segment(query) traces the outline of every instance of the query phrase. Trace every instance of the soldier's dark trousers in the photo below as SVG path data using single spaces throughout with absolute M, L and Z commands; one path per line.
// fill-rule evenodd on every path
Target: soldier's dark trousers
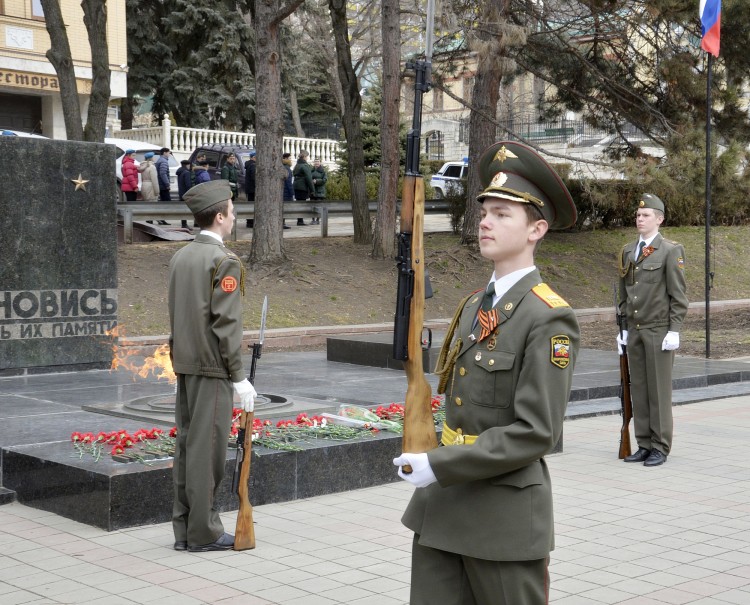
M 193 375 L 179 375 L 175 411 L 177 438 L 173 468 L 174 495 L 173 516 L 173 528 L 176 541 L 186 541 L 191 546 L 210 544 L 223 535 L 224 529 L 214 502 L 224 474 L 229 433 L 231 427 L 233 388 L 230 380 Z
M 547 605 L 549 592 L 548 559 L 529 561 L 490 561 L 468 557 L 423 546 L 418 543 L 419 536 L 415 535 L 412 550 L 412 564 L 410 605 Z
M 672 399 L 672 372 L 674 361 L 674 351 L 662 351 L 662 343 L 667 331 L 666 327 L 644 329 L 629 329 L 627 348 L 631 382 L 631 396 L 633 411 L 635 436 L 638 446 L 647 449 L 657 449 L 666 455 L 670 454 L 673 434 Z

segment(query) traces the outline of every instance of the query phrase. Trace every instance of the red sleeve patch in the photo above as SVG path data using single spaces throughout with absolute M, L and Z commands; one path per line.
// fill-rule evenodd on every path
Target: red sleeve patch
M 233 292 L 237 289 L 238 285 L 236 278 L 229 276 L 223 278 L 220 285 L 222 290 L 227 293 Z

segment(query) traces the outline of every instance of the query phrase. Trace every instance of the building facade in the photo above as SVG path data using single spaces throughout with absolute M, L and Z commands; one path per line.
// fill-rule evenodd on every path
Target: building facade
M 67 139 L 56 71 L 45 55 L 51 45 L 40 0 L 0 0 L 0 128 L 31 132 L 56 139 Z M 59 0 L 66 28 L 74 66 L 82 116 L 82 121 L 86 119 L 92 82 L 91 53 L 79 0 Z M 127 52 L 125 0 L 107 0 L 107 36 L 111 75 L 110 96 L 113 103 L 127 95 Z M 112 132 L 117 117 L 115 105 L 110 114 Z

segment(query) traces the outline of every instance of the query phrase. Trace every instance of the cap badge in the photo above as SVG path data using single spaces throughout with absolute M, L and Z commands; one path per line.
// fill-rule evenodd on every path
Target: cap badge
M 516 159 L 519 157 L 511 151 L 507 150 L 504 144 L 497 152 L 494 158 L 502 163 L 508 158 L 512 158 Z
M 641 208 L 645 206 L 645 202 L 644 200 L 640 200 L 639 204 L 639 208 L 640 206 Z
M 503 172 L 498 172 L 492 180 L 489 187 L 497 188 L 501 188 L 505 183 L 508 179 L 508 176 Z

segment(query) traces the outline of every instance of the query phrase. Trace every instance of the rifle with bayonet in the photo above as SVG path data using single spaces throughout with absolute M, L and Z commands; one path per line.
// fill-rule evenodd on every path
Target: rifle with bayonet
M 622 350 L 619 357 L 620 369 L 620 393 L 622 424 L 620 431 L 619 459 L 623 459 L 631 454 L 631 447 L 629 425 L 632 419 L 632 404 L 630 390 L 630 376 L 626 345 L 620 345 Z M 626 327 L 626 318 L 619 310 L 617 288 L 616 283 L 614 286 L 614 305 L 617 323 L 621 340 Z
M 407 62 L 406 67 L 415 71 L 415 95 L 413 123 L 407 137 L 406 169 L 403 184 L 398 241 L 397 269 L 398 273 L 397 300 L 394 327 L 393 358 L 403 361 L 408 385 L 406 394 L 402 452 L 422 453 L 438 446 L 431 406 L 431 388 L 424 375 L 423 360 L 423 343 L 430 344 L 431 334 L 424 340 L 424 301 L 432 295 L 428 277 L 424 267 L 423 234 L 424 210 L 424 178 L 419 172 L 421 131 L 422 95 L 431 89 L 431 68 L 434 4 L 434 0 L 428 0 L 427 11 L 426 59 Z M 403 472 L 409 474 L 412 470 L 409 465 L 404 465 Z
M 239 506 L 235 534 L 234 550 L 245 550 L 255 548 L 255 539 L 252 506 L 249 499 L 249 481 L 251 454 L 254 412 L 246 412 L 242 411 L 237 438 L 237 454 L 233 478 L 232 491 L 238 494 L 239 500 Z M 268 302 L 264 296 L 258 342 L 252 345 L 252 358 L 249 380 L 254 386 L 257 361 L 261 356 L 263 344 Z

